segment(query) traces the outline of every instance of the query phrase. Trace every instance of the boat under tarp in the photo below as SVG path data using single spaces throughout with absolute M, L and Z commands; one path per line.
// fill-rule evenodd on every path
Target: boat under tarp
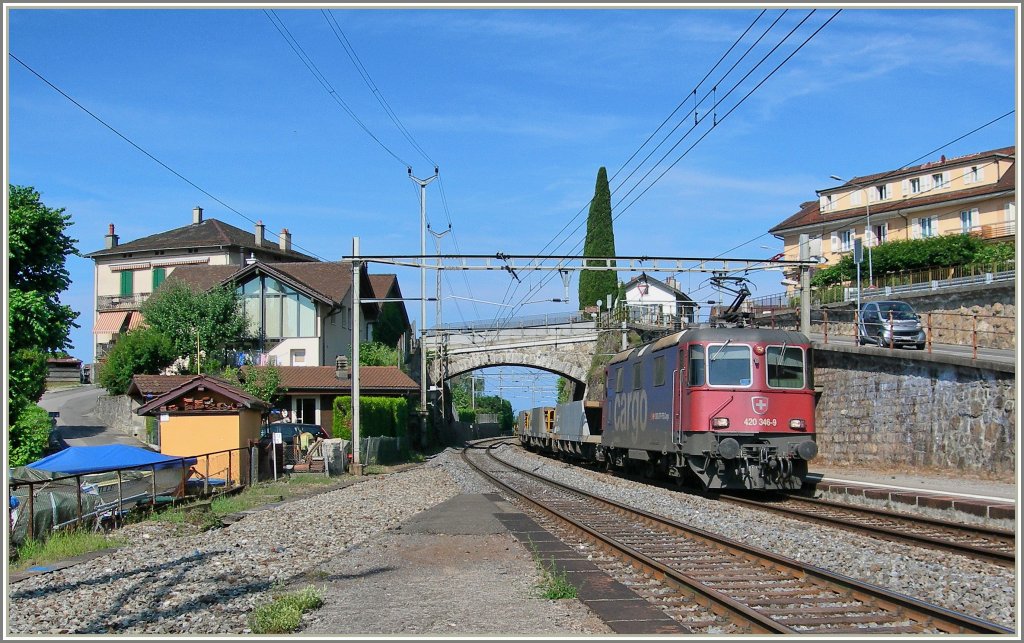
M 94 525 L 106 518 L 119 519 L 122 514 L 139 503 L 152 502 L 161 495 L 181 492 L 183 479 L 189 476 L 197 459 L 163 455 L 146 449 L 124 445 L 71 447 L 27 465 L 10 469 L 9 477 L 11 493 L 17 504 L 12 510 L 11 541 L 17 545 L 28 537 L 28 512 L 32 508 L 32 536 L 40 540 L 54 530 L 75 523 Z

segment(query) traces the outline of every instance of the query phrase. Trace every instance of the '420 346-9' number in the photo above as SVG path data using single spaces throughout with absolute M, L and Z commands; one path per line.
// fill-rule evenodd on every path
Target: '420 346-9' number
M 744 426 L 770 426 L 772 427 L 777 426 L 777 419 L 773 418 L 759 418 L 749 417 L 744 419 Z

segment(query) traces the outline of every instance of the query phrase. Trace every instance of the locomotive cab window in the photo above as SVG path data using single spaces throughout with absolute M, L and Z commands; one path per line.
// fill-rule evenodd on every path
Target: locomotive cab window
M 705 382 L 705 357 L 704 346 L 700 345 L 691 345 L 689 349 L 689 378 L 688 382 L 690 386 L 702 386 Z
M 623 379 L 624 367 L 619 366 L 616 370 L 615 381 L 615 392 L 620 394 L 623 390 Z
M 768 346 L 766 352 L 767 372 L 767 383 L 770 388 L 802 389 L 805 385 L 804 353 L 803 348 L 782 346 Z
M 732 345 L 728 342 L 722 344 L 710 344 L 707 349 L 708 361 L 708 383 L 712 386 L 723 386 L 746 387 L 751 386 L 751 348 L 746 345 Z
M 634 390 L 638 390 L 642 388 L 643 384 L 642 379 L 642 363 L 638 362 L 633 364 L 633 372 L 632 374 L 633 378 L 632 382 L 632 386 Z

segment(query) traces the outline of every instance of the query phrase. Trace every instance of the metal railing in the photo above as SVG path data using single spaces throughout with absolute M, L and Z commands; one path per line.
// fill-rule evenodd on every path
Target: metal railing
M 862 283 L 861 296 L 883 295 L 888 296 L 911 293 L 925 292 L 947 288 L 989 284 L 1015 280 L 1016 264 L 1012 261 L 945 267 L 914 271 L 903 271 L 876 276 L 874 286 Z M 856 280 L 832 286 L 817 288 L 813 294 L 816 305 L 856 300 L 857 296 Z
M 922 327 L 926 333 L 925 351 L 932 352 L 932 343 L 969 347 L 972 351 L 972 360 L 977 358 L 979 348 L 1003 350 L 1015 349 L 1016 315 L 991 314 L 970 312 L 933 312 L 920 314 Z M 828 344 L 830 339 L 840 337 L 851 338 L 855 342 L 859 342 L 858 327 L 859 319 L 856 310 L 811 309 L 811 332 L 823 333 L 824 337 L 823 343 Z M 895 348 L 894 341 L 891 336 L 887 348 Z M 891 320 L 882 323 L 891 325 Z
M 151 293 L 137 293 L 128 295 L 121 295 L 97 296 L 97 311 L 122 310 L 137 310 L 149 297 Z

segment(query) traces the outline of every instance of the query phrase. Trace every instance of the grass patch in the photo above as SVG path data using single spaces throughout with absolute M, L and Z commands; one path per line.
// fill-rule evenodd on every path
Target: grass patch
M 275 597 L 271 603 L 257 608 L 250 617 L 250 626 L 253 634 L 281 634 L 294 632 L 301 623 L 302 613 L 316 609 L 323 605 L 321 592 L 311 585 L 299 591 L 283 594 Z
M 538 586 L 542 598 L 557 600 L 562 599 L 573 599 L 577 597 L 579 590 L 568 580 L 565 570 L 559 571 L 552 558 L 549 563 L 545 563 L 539 554 L 536 544 L 530 539 L 529 544 L 531 553 L 541 572 L 541 580 Z
M 54 532 L 44 540 L 29 539 L 16 548 L 14 557 L 10 564 L 12 570 L 21 571 L 36 565 L 44 565 L 74 557 L 86 553 L 124 545 L 126 540 L 82 529 L 80 530 L 65 530 Z
M 160 522 L 192 524 L 204 530 L 221 526 L 222 517 L 284 500 L 327 485 L 336 484 L 338 479 L 316 474 L 297 474 L 250 486 L 237 493 L 217 496 L 210 499 L 179 505 L 153 515 L 152 519 Z

